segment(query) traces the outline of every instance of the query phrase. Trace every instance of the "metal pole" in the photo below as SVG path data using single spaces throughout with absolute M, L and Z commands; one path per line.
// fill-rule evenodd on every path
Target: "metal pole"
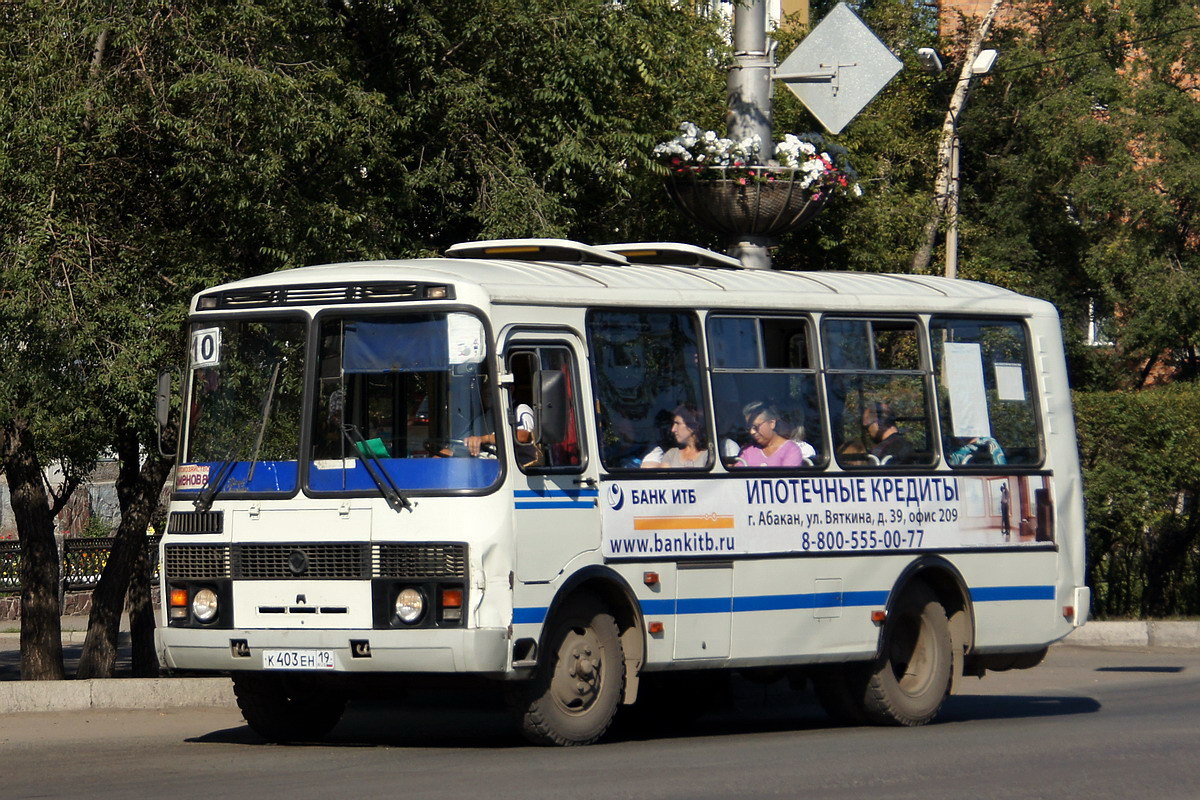
M 957 274 L 958 252 L 958 221 L 959 195 L 959 162 L 960 142 L 956 131 L 951 142 L 950 167 L 950 177 L 948 191 L 947 213 L 948 217 L 946 239 L 945 270 L 945 276 L 949 278 L 956 278 Z
M 730 138 L 737 140 L 757 135 L 760 143 L 760 164 L 772 156 L 768 150 L 772 144 L 771 96 L 774 59 L 766 36 L 767 14 L 766 0 L 750 0 L 734 5 L 733 34 L 735 63 L 730 69 L 728 79 L 729 111 L 726 124 Z M 730 244 L 729 253 L 749 268 L 770 269 L 772 264 L 767 246 L 773 242 L 769 238 L 756 236 L 739 236 Z

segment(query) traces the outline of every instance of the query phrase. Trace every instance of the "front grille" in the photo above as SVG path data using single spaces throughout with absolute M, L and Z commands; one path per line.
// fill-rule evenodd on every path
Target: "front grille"
M 370 545 L 366 543 L 286 543 L 278 544 L 210 545 L 168 545 L 164 551 L 167 579 L 207 579 L 232 578 L 256 580 L 406 578 L 419 579 L 466 579 L 466 545 L 447 543 L 398 543 Z
M 165 567 L 167 579 L 215 579 L 228 578 L 231 573 L 230 547 L 226 545 L 170 545 L 165 548 Z
M 248 544 L 235 547 L 235 578 L 255 580 L 290 579 L 364 579 L 370 577 L 370 562 L 368 545 L 361 543 L 326 543 L 322 544 Z
M 223 511 L 214 511 L 202 512 L 196 511 L 194 512 L 171 512 L 168 519 L 168 533 L 175 534 L 192 534 L 221 533 L 223 529 Z
M 253 308 L 364 303 L 378 303 L 425 299 L 428 284 L 416 282 L 385 282 L 346 284 L 319 284 L 227 290 L 204 295 L 200 306 L 201 310 L 245 308 Z M 446 293 L 443 299 L 454 299 L 453 287 L 437 284 L 438 288 Z
M 430 543 L 406 544 L 376 544 L 376 568 L 375 573 L 377 577 L 421 578 L 455 578 L 462 579 L 466 577 L 466 546 L 461 544 L 440 544 Z

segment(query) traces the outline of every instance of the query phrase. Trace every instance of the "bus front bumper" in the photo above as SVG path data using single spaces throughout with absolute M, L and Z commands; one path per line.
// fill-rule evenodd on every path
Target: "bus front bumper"
M 156 643 L 161 664 L 172 670 L 234 671 L 266 670 L 264 651 L 298 651 L 332 653 L 333 671 L 348 673 L 403 672 L 501 674 L 509 669 L 509 639 L 506 629 L 332 630 L 285 630 L 167 628 L 156 629 Z M 238 642 L 245 642 L 246 648 L 239 647 Z

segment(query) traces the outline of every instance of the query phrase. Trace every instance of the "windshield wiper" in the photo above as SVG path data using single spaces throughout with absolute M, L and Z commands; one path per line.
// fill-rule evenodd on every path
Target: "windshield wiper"
M 343 435 L 355 451 L 359 453 L 363 461 L 364 467 L 389 506 L 397 512 L 406 509 L 411 511 L 413 507 L 411 502 L 396 486 L 377 455 L 366 442 L 358 428 L 351 424 L 344 424 L 342 428 Z
M 281 360 L 276 360 L 272 372 L 268 387 L 262 406 L 261 422 L 255 441 L 246 481 L 248 485 L 252 480 L 269 418 L 278 377 L 281 367 Z

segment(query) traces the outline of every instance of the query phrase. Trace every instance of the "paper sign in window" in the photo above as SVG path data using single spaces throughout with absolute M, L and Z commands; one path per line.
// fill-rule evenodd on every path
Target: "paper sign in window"
M 1023 375 L 1024 371 L 1021 364 L 997 362 L 994 366 L 998 399 L 1004 401 L 1027 401 Z
M 981 348 L 978 343 L 949 343 L 944 344 L 945 380 L 948 391 L 953 425 L 953 435 L 957 437 L 977 437 L 991 435 L 985 392 Z

